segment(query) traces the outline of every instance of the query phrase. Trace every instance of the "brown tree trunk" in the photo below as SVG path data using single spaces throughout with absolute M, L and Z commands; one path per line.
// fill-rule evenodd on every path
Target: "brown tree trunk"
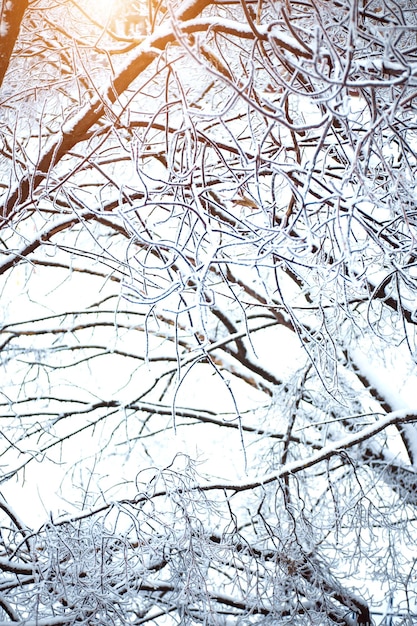
M 23 17 L 28 5 L 28 0 L 0 0 L 0 87 L 2 83 L 9 65 L 10 58 L 18 35 Z

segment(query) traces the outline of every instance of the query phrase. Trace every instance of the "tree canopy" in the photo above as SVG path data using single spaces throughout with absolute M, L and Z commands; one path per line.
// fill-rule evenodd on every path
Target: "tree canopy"
M 12 623 L 29 626 L 88 625 L 242 625 L 251 624 L 412 626 L 416 618 L 417 407 L 414 399 L 416 376 L 417 217 L 416 198 L 417 14 L 412 0 L 265 0 L 187 1 L 4 0 L 0 1 L 0 237 L 1 479 L 0 626 Z

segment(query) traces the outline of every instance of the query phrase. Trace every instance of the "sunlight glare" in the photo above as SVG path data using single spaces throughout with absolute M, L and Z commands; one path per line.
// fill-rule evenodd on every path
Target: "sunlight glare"
M 102 23 L 106 21 L 109 17 L 113 17 L 120 10 L 122 3 L 120 0 L 88 0 L 88 7 L 90 15 L 96 20 Z
M 88 8 L 88 13 L 95 22 L 108 29 L 120 36 L 125 37 L 134 38 L 145 35 L 147 31 L 147 6 L 146 2 L 139 0 L 85 0 Z

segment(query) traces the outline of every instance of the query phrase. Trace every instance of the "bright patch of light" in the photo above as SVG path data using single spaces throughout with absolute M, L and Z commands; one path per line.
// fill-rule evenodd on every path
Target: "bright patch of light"
M 122 3 L 120 0 L 88 0 L 87 5 L 89 14 L 95 19 L 100 22 L 107 20 L 111 16 L 113 16 L 120 10 Z

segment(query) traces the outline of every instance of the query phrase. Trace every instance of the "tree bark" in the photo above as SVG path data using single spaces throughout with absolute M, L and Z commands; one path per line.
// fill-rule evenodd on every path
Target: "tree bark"
M 4 77 L 9 66 L 10 59 L 19 33 L 22 20 L 28 5 L 28 0 L 1 0 L 0 19 L 0 87 L 3 82 Z

